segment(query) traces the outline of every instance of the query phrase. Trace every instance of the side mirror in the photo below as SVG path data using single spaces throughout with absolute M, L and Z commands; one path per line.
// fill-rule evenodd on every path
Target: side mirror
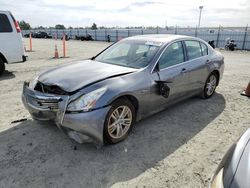
M 153 72 L 159 72 L 160 71 L 159 67 L 159 63 L 157 62 L 156 66 L 154 68 Z
M 94 56 L 90 58 L 90 60 L 94 60 L 96 56 Z

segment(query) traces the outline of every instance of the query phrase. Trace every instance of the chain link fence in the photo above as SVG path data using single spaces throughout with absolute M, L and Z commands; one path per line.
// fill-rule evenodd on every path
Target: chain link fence
M 71 39 L 75 39 L 77 35 L 78 36 L 82 36 L 91 35 L 94 40 L 99 41 L 107 41 L 109 36 L 111 41 L 115 42 L 121 39 L 121 38 L 125 38 L 130 36 L 150 34 L 175 34 L 192 36 L 200 38 L 206 41 L 214 40 L 216 47 L 224 48 L 227 39 L 229 38 L 234 40 L 237 45 L 237 49 L 246 50 L 250 50 L 250 31 L 248 27 L 217 27 L 209 28 L 183 28 L 177 27 L 165 28 L 143 29 L 99 29 L 95 30 L 87 29 L 66 29 L 62 30 L 50 29 L 24 30 L 22 31 L 23 35 L 28 34 L 32 32 L 44 31 L 49 34 L 54 38 L 57 36 L 58 39 L 62 38 L 63 34 L 67 34 Z

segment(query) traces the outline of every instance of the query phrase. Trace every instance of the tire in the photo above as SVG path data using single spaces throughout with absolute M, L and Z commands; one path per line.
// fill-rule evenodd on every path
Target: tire
M 5 69 L 5 65 L 3 61 L 0 59 L 0 76 L 4 73 Z
M 202 98 L 207 99 L 211 97 L 212 97 L 212 96 L 214 93 L 216 89 L 218 81 L 218 76 L 217 74 L 213 72 L 213 73 L 210 74 L 207 79 L 204 86 L 202 93 Z
M 115 101 L 114 101 L 111 108 L 108 113 L 105 120 L 104 127 L 104 139 L 105 143 L 112 144 L 113 144 L 117 143 L 126 139 L 129 133 L 130 132 L 135 121 L 135 115 L 136 117 L 135 108 L 129 100 L 124 99 L 120 99 Z M 126 113 L 124 117 L 125 118 L 117 118 L 118 115 L 121 116 L 123 111 L 124 112 Z

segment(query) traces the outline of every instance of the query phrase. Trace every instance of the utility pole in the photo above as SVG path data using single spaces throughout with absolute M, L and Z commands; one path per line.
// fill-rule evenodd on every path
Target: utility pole
M 199 15 L 198 28 L 200 27 L 201 17 L 203 6 L 199 6 L 199 11 L 200 9 Z

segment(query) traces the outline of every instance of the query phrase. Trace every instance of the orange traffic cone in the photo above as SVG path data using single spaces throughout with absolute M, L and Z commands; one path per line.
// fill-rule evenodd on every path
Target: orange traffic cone
M 243 92 L 242 90 L 241 95 L 243 95 L 249 97 L 250 97 L 250 82 L 249 82 L 247 87 Z
M 55 45 L 55 47 L 54 58 L 59 58 L 58 49 L 57 50 L 57 45 Z

